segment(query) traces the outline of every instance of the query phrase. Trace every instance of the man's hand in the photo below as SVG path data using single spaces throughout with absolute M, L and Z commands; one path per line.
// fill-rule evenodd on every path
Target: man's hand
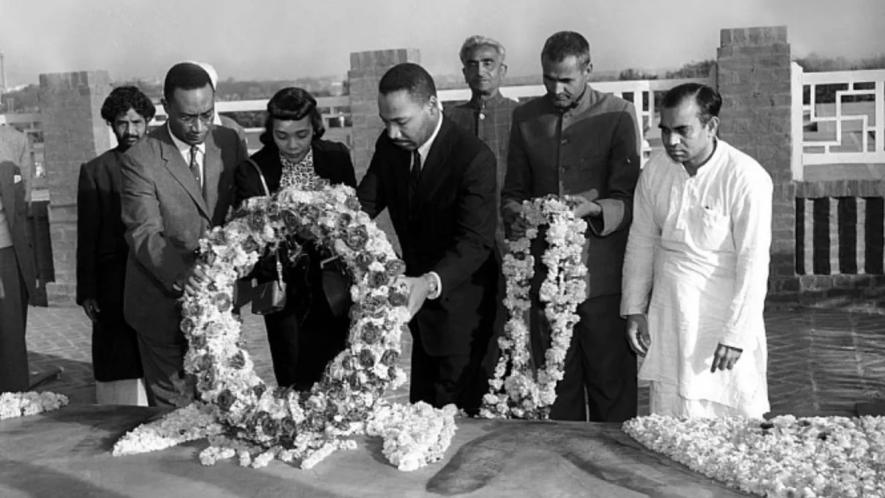
M 421 308 L 430 292 L 430 286 L 428 280 L 423 276 L 418 277 L 403 277 L 409 289 L 408 308 L 410 319 L 414 317 Z
M 100 308 L 98 304 L 96 299 L 92 298 L 88 298 L 83 300 L 82 306 L 87 316 L 91 321 L 96 322 L 98 319 L 100 312 Z
M 525 236 L 526 226 L 525 219 L 521 216 L 522 212 L 522 205 L 515 201 L 507 201 L 502 208 L 502 217 L 504 225 L 506 238 L 510 240 L 515 240 Z
M 644 314 L 633 314 L 626 317 L 627 323 L 626 332 L 627 340 L 632 350 L 638 355 L 644 357 L 648 350 L 650 343 L 650 337 L 648 329 L 647 318 Z
M 574 202 L 574 205 L 572 209 L 575 217 L 578 218 L 582 218 L 586 216 L 597 217 L 602 214 L 602 208 L 598 203 L 591 201 L 579 196 L 576 196 L 571 198 Z
M 177 288 L 177 290 L 183 290 L 185 294 L 191 296 L 196 295 L 199 291 L 199 289 L 207 283 L 209 279 L 205 272 L 205 268 L 203 264 L 196 264 L 182 279 L 183 283 L 177 283 L 173 285 L 173 288 Z
M 715 373 L 717 369 L 720 370 L 731 370 L 742 354 L 742 349 L 729 346 L 719 343 L 715 351 L 710 373 Z

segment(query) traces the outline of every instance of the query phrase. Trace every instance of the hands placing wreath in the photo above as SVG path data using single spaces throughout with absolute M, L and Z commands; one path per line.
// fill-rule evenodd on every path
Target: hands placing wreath
M 410 320 L 414 317 L 423 305 L 426 299 L 431 298 L 437 294 L 437 284 L 436 279 L 429 273 L 416 277 L 402 277 L 409 290 L 408 307 Z

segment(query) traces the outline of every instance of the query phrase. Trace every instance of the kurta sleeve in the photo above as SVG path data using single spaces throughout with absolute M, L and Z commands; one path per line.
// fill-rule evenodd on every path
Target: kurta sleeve
M 728 313 L 723 336 L 720 342 L 725 345 L 740 348 L 746 351 L 753 350 L 763 327 L 762 318 L 767 287 L 771 236 L 772 196 L 773 191 L 772 182 L 768 174 L 759 165 L 751 165 L 753 174 L 747 175 L 738 187 L 738 191 L 731 209 L 732 231 L 736 255 L 734 293 Z
M 612 140 L 608 164 L 607 197 L 593 200 L 602 207 L 602 216 L 594 218 L 587 218 L 590 229 L 598 236 L 606 236 L 616 231 L 626 229 L 630 226 L 633 204 L 633 195 L 640 169 L 637 134 L 637 122 L 633 105 L 627 104 L 617 120 Z
M 533 196 L 531 190 L 531 173 L 529 165 L 529 160 L 521 130 L 518 109 L 514 112 L 510 134 L 505 178 L 501 193 L 501 208 L 509 203 L 515 203 L 519 204 Z
M 77 196 L 77 234 L 76 265 L 77 279 L 76 302 L 81 305 L 85 299 L 93 299 L 97 297 L 97 263 L 96 265 L 98 234 L 100 232 L 102 219 L 99 200 L 99 191 L 94 175 L 90 174 L 88 165 L 84 164 L 80 167 Z
M 653 210 L 652 195 L 654 191 L 651 168 L 647 168 L 640 177 L 633 203 L 633 219 L 630 227 L 624 262 L 622 281 L 622 298 L 620 312 L 622 316 L 647 313 L 654 275 L 654 249 L 660 244 L 661 228 L 655 221 Z

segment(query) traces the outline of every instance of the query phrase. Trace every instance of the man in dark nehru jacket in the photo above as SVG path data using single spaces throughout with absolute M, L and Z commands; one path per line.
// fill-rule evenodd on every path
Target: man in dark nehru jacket
M 505 185 L 502 192 L 502 215 L 511 236 L 522 236 L 524 226 L 519 216 L 522 201 L 551 194 L 570 196 L 576 201 L 575 214 L 586 219 L 588 226 L 584 261 L 589 271 L 588 299 L 576 309 L 581 321 L 574 328 L 570 347 L 566 357 L 564 377 L 557 386 L 557 400 L 551 408 L 550 418 L 570 420 L 622 421 L 636 415 L 637 402 L 636 358 L 625 340 L 626 321 L 619 316 L 622 265 L 631 218 L 633 194 L 640 168 L 635 110 L 631 104 L 619 98 L 593 90 L 588 84 L 592 68 L 588 41 L 576 32 L 558 32 L 547 39 L 541 54 L 544 84 L 548 93 L 519 106 L 514 113 Z M 549 343 L 549 329 L 536 293 L 545 274 L 540 254 L 536 254 L 536 270 L 533 284 L 532 339 L 535 358 L 542 360 Z M 540 242 L 532 250 L 541 251 Z
M 364 210 L 373 218 L 387 208 L 401 246 L 410 288 L 409 308 L 413 317 L 410 324 L 413 340 L 410 397 L 411 402 L 424 401 L 438 407 L 453 403 L 472 414 L 477 414 L 481 398 L 487 388 L 488 372 L 481 372 L 481 361 L 486 349 L 495 309 L 496 261 L 492 252 L 496 220 L 495 197 L 495 160 L 492 151 L 477 138 L 442 116 L 432 78 L 420 65 L 405 63 L 393 67 L 380 79 L 378 103 L 385 130 L 378 139 L 370 166 L 357 191 Z
M 148 97 L 133 85 L 114 88 L 102 104 L 101 113 L 117 140 L 117 146 L 81 166 L 78 185 L 77 252 L 77 300 L 93 324 L 92 345 L 93 370 L 96 383 L 96 401 L 100 404 L 147 404 L 142 379 L 142 370 L 135 330 L 125 322 L 123 315 L 123 298 L 128 249 L 124 236 L 125 229 L 121 217 L 121 166 L 123 154 L 146 134 L 149 123 L 155 114 L 155 108 Z

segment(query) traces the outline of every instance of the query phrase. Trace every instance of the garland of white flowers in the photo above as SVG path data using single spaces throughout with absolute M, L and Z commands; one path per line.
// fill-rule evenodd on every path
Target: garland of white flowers
M 564 362 L 574 326 L 579 320 L 576 310 L 578 305 L 586 299 L 586 277 L 587 269 L 582 260 L 582 253 L 585 242 L 586 221 L 574 216 L 569 200 L 552 196 L 522 202 L 522 215 L 527 227 L 523 238 L 508 241 L 509 251 L 504 257 L 503 272 L 506 279 L 506 298 L 504 302 L 509 316 L 502 336 L 498 339 L 501 355 L 490 383 L 490 389 L 483 399 L 480 416 L 490 418 L 546 419 L 556 396 L 556 384 L 563 378 Z M 529 293 L 534 271 L 534 258 L 531 254 L 531 241 L 537 237 L 538 228 L 547 225 L 546 237 L 547 247 L 542 257 L 548 273 L 540 288 L 540 300 L 545 304 L 544 311 L 551 330 L 551 343 L 545 354 L 545 364 L 536 369 L 531 360 L 529 327 L 526 322 L 526 314 L 531 305 Z
M 207 465 L 223 458 L 238 456 L 240 464 L 258 467 L 275 458 L 309 468 L 337 449 L 353 449 L 357 444 L 351 439 L 364 433 L 367 420 L 386 405 L 381 398 L 384 391 L 401 385 L 407 377 L 397 363 L 401 350 L 401 332 L 410 318 L 407 310 L 408 290 L 402 279 L 405 265 L 395 254 L 385 234 L 362 212 L 353 188 L 321 182 L 311 190 L 283 189 L 276 196 L 249 199 L 224 227 L 216 227 L 200 241 L 200 259 L 209 278 L 197 294 L 182 298 L 182 329 L 190 346 L 184 360 L 185 371 L 194 375 L 201 403 L 173 412 L 124 436 L 114 447 L 115 456 L 159 449 L 193 439 L 210 437 L 210 445 L 199 457 Z M 236 279 L 249 273 L 262 250 L 292 236 L 315 241 L 341 258 L 352 277 L 349 346 L 330 362 L 322 379 L 307 392 L 268 388 L 255 373 L 249 353 L 240 347 L 240 319 L 232 314 L 232 290 Z M 451 412 L 414 406 L 406 408 L 423 420 L 435 418 L 452 420 Z M 426 451 L 420 455 L 423 465 L 438 457 Z M 400 445 L 391 454 L 414 452 L 413 448 Z M 395 438 L 400 434 L 394 430 L 387 436 Z M 446 438 L 439 429 L 435 435 Z
M 623 426 L 624 431 L 643 445 L 726 485 L 746 492 L 772 497 L 821 497 L 826 496 L 885 497 L 885 417 L 823 417 L 797 418 L 791 415 L 779 416 L 767 421 L 739 418 L 703 418 L 683 420 L 657 415 L 629 419 Z
M 58 394 L 51 392 L 40 392 L 29 391 L 25 392 L 6 392 L 0 393 L 0 420 L 24 416 L 34 415 L 44 412 L 57 410 L 69 403 L 69 398 L 62 394 Z

